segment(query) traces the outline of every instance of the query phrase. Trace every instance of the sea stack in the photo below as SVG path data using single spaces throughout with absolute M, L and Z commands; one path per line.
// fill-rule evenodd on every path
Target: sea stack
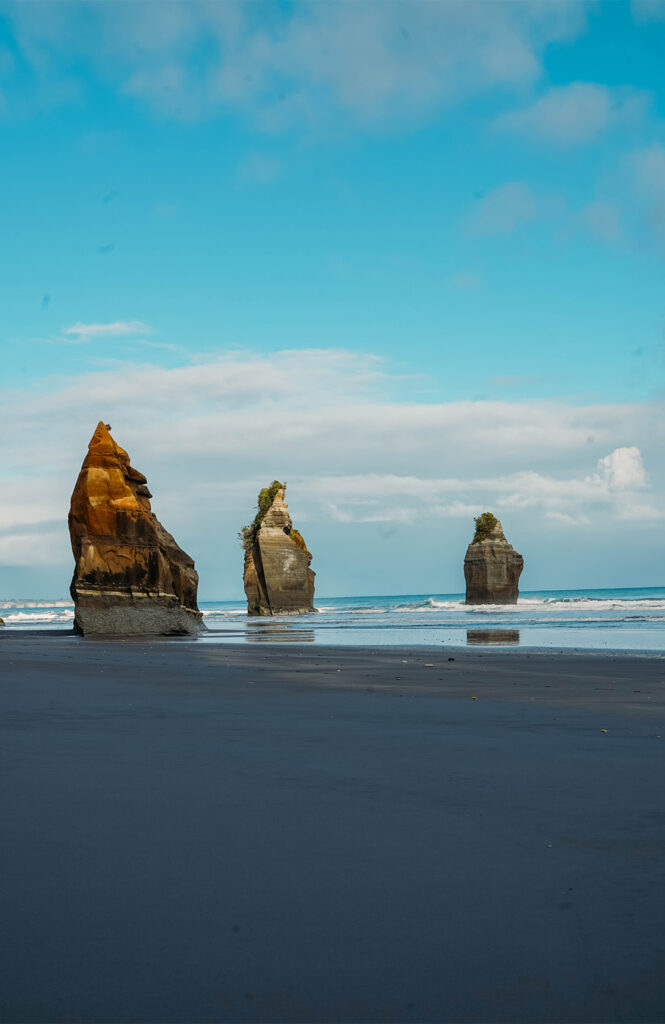
M 197 605 L 198 576 L 192 559 L 181 549 L 152 512 L 146 477 L 131 466 L 129 456 L 111 437 L 110 426 L 100 422 L 93 435 L 71 498 L 69 528 L 75 566 L 70 592 L 75 605 L 74 628 L 84 634 L 129 635 L 172 635 L 195 634 L 203 625 Z
M 253 523 L 242 531 L 241 536 L 245 552 L 244 569 L 244 587 L 247 598 L 249 615 L 306 614 L 314 612 L 313 602 L 315 573 L 309 568 L 312 557 L 300 533 L 293 528 L 285 497 L 285 485 L 275 480 L 271 486 L 261 490 L 258 499 L 258 511 Z
M 466 605 L 492 604 L 516 604 L 519 592 L 519 578 L 524 566 L 524 559 L 506 540 L 501 523 L 492 513 L 486 512 L 475 519 L 476 528 L 474 537 L 468 547 L 464 562 L 464 571 L 466 582 Z

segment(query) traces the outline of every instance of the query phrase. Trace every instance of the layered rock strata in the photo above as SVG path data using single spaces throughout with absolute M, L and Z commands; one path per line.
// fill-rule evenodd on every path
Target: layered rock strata
M 75 566 L 70 592 L 75 605 L 74 628 L 85 634 L 137 635 L 150 634 L 167 635 L 194 634 L 202 627 L 197 602 L 198 577 L 192 559 L 181 549 L 152 512 L 146 477 L 131 466 L 129 456 L 111 437 L 110 427 L 100 421 L 93 435 L 71 498 L 69 528 Z
M 312 556 L 300 534 L 293 527 L 285 497 L 285 486 L 275 481 L 271 487 L 263 490 L 259 496 L 259 511 L 252 525 L 242 532 L 245 551 L 244 570 L 244 587 L 247 598 L 249 615 L 306 614 L 314 612 L 314 573 L 310 568 Z
M 476 519 L 476 531 L 473 539 L 468 547 L 464 561 L 464 571 L 466 583 L 466 604 L 472 605 L 489 604 L 513 604 L 517 602 L 519 591 L 518 587 L 520 575 L 524 565 L 523 557 L 506 540 L 500 521 L 490 513 L 485 513 Z

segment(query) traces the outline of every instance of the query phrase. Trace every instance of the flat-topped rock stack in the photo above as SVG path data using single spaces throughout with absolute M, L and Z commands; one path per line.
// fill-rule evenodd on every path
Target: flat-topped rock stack
M 492 513 L 485 513 L 475 519 L 476 527 L 475 535 L 468 547 L 464 561 L 464 571 L 466 583 L 466 604 L 472 605 L 491 604 L 513 604 L 517 602 L 519 591 L 518 587 L 520 575 L 524 566 L 524 559 L 506 540 L 501 523 Z
M 164 635 L 193 634 L 202 628 L 202 618 L 197 606 L 198 576 L 192 559 L 181 549 L 152 512 L 146 477 L 131 466 L 129 456 L 111 437 L 110 426 L 100 422 L 93 435 L 71 498 L 69 528 L 75 566 L 70 592 L 75 605 L 75 628 L 84 634 L 133 635 L 153 634 Z
M 301 535 L 293 527 L 285 497 L 285 485 L 275 480 L 272 485 L 259 493 L 258 511 L 253 523 L 241 532 L 245 552 L 244 569 L 244 587 L 247 598 L 249 615 L 306 614 L 314 612 L 314 573 L 310 568 L 312 557 Z

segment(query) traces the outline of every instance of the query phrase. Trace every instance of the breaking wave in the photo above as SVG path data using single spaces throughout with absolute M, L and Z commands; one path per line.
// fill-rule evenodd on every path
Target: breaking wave
M 553 597 L 539 598 L 519 598 L 516 605 L 466 605 L 462 599 L 454 600 L 442 600 L 432 597 L 394 607 L 394 612 L 407 614 L 431 611 L 463 611 L 468 614 L 531 614 L 541 611 L 551 612 L 558 611 L 575 614 L 581 611 L 609 612 L 614 611 L 658 611 L 665 615 L 665 598 L 645 599 L 630 599 L 614 598 L 608 599 L 585 597 Z
M 25 611 L 5 612 L 4 607 L 0 610 L 4 613 L 0 616 L 4 621 L 6 625 L 36 626 L 46 624 L 56 624 L 69 625 L 74 619 L 73 605 L 71 609 L 65 608 L 56 611 L 43 608 L 38 611 Z

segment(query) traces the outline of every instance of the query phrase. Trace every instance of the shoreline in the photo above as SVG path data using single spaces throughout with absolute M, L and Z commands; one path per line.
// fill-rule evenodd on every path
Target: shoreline
M 0 647 L 4 638 L 7 642 L 35 639 L 71 639 L 82 644 L 95 644 L 107 642 L 113 644 L 134 644 L 167 643 L 215 646 L 245 650 L 257 646 L 273 648 L 301 648 L 306 651 L 411 651 L 445 652 L 451 650 L 479 654 L 516 656 L 521 654 L 564 657 L 568 656 L 595 657 L 665 659 L 665 650 L 650 648 L 606 648 L 586 646 L 575 647 L 537 646 L 520 641 L 515 643 L 477 643 L 446 641 L 434 643 L 362 643 L 356 644 L 327 642 L 323 640 L 307 641 L 296 638 L 286 640 L 268 639 L 243 633 L 244 640 L 237 639 L 239 632 L 210 628 L 198 635 L 92 635 L 82 636 L 72 629 L 56 628 L 15 628 L 0 626 Z M 212 639 L 217 635 L 222 639 Z

